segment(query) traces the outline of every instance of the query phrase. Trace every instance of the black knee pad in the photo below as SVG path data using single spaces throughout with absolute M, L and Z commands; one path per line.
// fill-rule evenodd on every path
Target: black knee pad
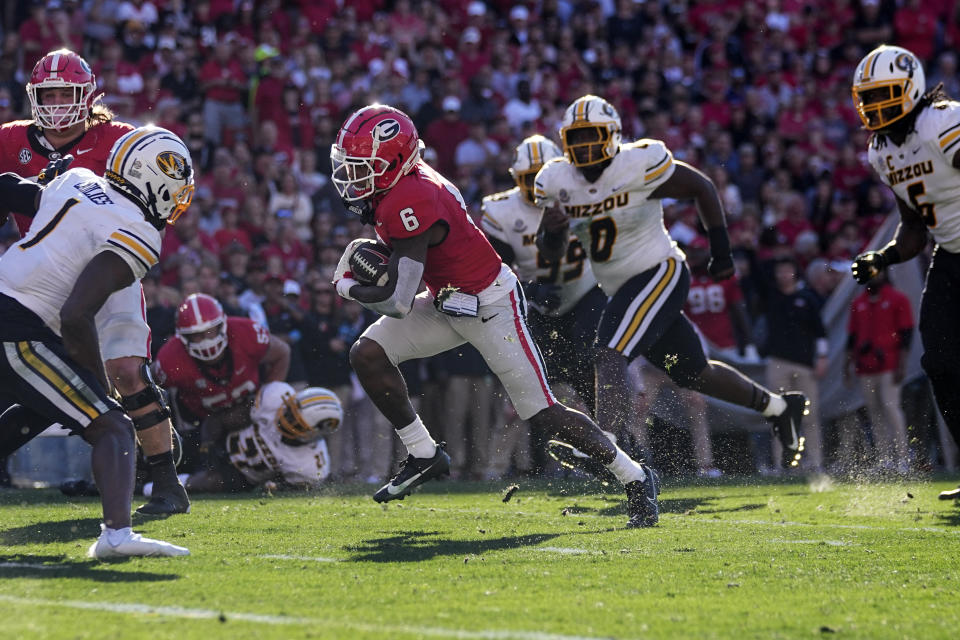
M 166 419 L 171 415 L 164 390 L 155 383 L 148 366 L 145 362 L 140 369 L 141 378 L 146 383 L 146 388 L 129 396 L 123 396 L 121 404 L 128 413 L 148 406 L 155 403 L 159 408 L 144 415 L 131 418 L 136 429 L 141 430 L 152 427 Z

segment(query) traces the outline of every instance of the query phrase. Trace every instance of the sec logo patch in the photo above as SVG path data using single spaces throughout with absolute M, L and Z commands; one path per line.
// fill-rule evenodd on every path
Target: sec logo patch
M 19 162 L 24 165 L 29 163 L 32 159 L 33 153 L 27 148 L 21 148 L 18 155 Z

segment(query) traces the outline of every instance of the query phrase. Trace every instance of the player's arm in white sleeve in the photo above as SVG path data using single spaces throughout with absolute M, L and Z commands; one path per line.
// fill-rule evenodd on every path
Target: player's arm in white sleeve
M 500 256 L 503 262 L 509 265 L 513 265 L 516 257 L 513 249 L 503 237 L 503 228 L 494 215 L 489 209 L 487 198 L 484 198 L 481 208 L 482 213 L 480 227 L 495 250 Z
M 555 171 L 553 167 L 554 159 L 542 166 L 535 179 L 534 196 L 536 202 L 543 210 L 536 237 L 536 244 L 541 256 L 548 262 L 556 262 L 561 260 L 566 253 L 570 237 L 570 218 L 563 210 L 554 196 L 551 186 L 551 172 Z
M 113 251 L 105 250 L 93 257 L 81 273 L 60 312 L 61 333 L 65 349 L 72 359 L 95 374 L 105 390 L 110 390 L 101 357 L 99 342 L 95 321 L 95 316 L 111 294 L 132 284 L 137 277 L 130 265 L 119 255 Z
M 681 200 L 691 199 L 695 202 L 700 219 L 708 231 L 711 258 L 707 268 L 714 280 L 723 280 L 733 276 L 735 271 L 722 203 L 715 185 L 710 178 L 697 169 L 681 161 L 672 160 L 673 169 L 668 178 L 653 190 L 650 197 L 654 199 L 671 198 Z

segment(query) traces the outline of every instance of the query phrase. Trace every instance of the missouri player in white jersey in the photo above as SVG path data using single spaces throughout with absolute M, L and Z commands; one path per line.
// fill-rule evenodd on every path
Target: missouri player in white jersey
M 598 287 L 583 248 L 577 239 L 572 238 L 560 262 L 547 263 L 541 256 L 535 240 L 542 210 L 533 203 L 533 183 L 535 176 L 544 163 L 563 154 L 556 144 L 539 134 L 524 139 L 515 150 L 510 171 L 517 185 L 512 189 L 485 197 L 482 202 L 481 227 L 505 263 L 514 267 L 530 306 L 527 320 L 547 365 L 548 380 L 552 383 L 565 382 L 573 388 L 588 411 L 592 413 L 594 407 L 595 379 L 592 363 L 597 327 L 606 297 Z M 543 434 L 534 433 L 533 454 L 536 469 L 543 468 Z
M 334 392 L 321 387 L 313 387 L 297 392 L 287 383 L 275 381 L 263 385 L 258 391 L 250 411 L 250 425 L 227 434 L 222 453 L 212 463 L 212 468 L 189 476 L 186 483 L 191 491 L 239 491 L 251 489 L 270 481 L 284 488 L 314 488 L 330 476 L 329 452 L 324 438 L 338 429 L 344 419 L 341 404 Z
M 158 261 L 162 229 L 185 211 L 193 196 L 193 172 L 189 152 L 178 137 L 163 128 L 144 127 L 119 138 L 109 156 L 117 170 L 102 178 L 87 169 L 68 170 L 44 187 L 7 173 L 0 176 L 0 204 L 35 217 L 29 233 L 0 257 L 0 399 L 8 405 L 26 405 L 52 423 L 58 422 L 92 444 L 92 468 L 101 495 L 104 517 L 103 533 L 88 553 L 97 558 L 138 555 L 186 555 L 187 549 L 141 537 L 130 529 L 130 510 L 134 480 L 134 439 L 131 421 L 109 394 L 94 317 L 111 294 L 138 281 Z M 163 403 L 162 394 L 146 373 L 146 378 L 157 401 Z
M 895 194 L 901 220 L 893 241 L 878 251 L 869 251 L 857 256 L 852 265 L 853 276 L 864 285 L 890 265 L 911 259 L 924 250 L 931 235 L 936 243 L 920 305 L 919 330 L 924 350 L 921 362 L 933 388 L 939 409 L 955 441 L 960 442 L 960 369 L 960 334 L 958 330 L 960 298 L 960 104 L 944 94 L 940 85 L 926 93 L 925 73 L 919 60 L 912 52 L 900 47 L 883 45 L 865 55 L 855 70 L 852 88 L 855 106 L 865 127 L 872 132 L 868 154 L 869 162 L 880 178 Z M 960 488 L 940 494 L 942 499 L 960 498 Z
M 99 98 L 96 78 L 86 60 L 72 51 L 60 48 L 45 55 L 35 65 L 25 88 L 33 118 L 0 125 L 0 171 L 9 171 L 30 179 L 43 172 L 49 179 L 72 161 L 72 167 L 89 169 L 100 175 L 116 168 L 106 164 L 114 143 L 134 128 L 118 120 Z M 143 376 L 144 365 L 151 359 L 151 333 L 146 321 L 146 307 L 140 283 L 136 283 L 111 295 L 98 313 L 96 321 L 102 356 L 110 382 L 122 398 L 121 403 L 134 420 L 145 468 L 159 488 L 148 503 L 137 508 L 140 514 L 162 514 L 181 513 L 189 510 L 189 500 L 176 475 L 173 442 L 179 440 L 155 395 Z M 0 467 L 4 458 L 50 426 L 29 407 L 19 406 L 10 410 L 0 409 Z M 34 222 L 24 212 L 12 209 L 13 216 L 22 235 L 26 234 Z
M 710 239 L 711 260 L 707 269 L 717 281 L 732 277 L 734 270 L 723 210 L 715 186 L 703 173 L 676 159 L 661 141 L 646 139 L 622 145 L 620 119 L 615 109 L 603 99 L 589 94 L 574 101 L 564 113 L 560 135 L 565 156 L 546 163 L 535 179 L 535 197 L 545 209 L 537 242 L 546 259 L 557 259 L 564 255 L 571 230 L 587 250 L 593 272 L 604 292 L 610 297 L 598 327 L 597 389 L 596 412 L 601 429 L 619 433 L 631 407 L 626 373 L 629 362 L 641 354 L 681 386 L 764 413 L 784 449 L 783 461 L 786 466 L 797 466 L 804 448 L 799 426 L 809 403 L 802 393 L 773 394 L 724 363 L 707 359 L 694 327 L 682 312 L 691 279 L 682 253 L 665 230 L 661 198 L 693 199 Z

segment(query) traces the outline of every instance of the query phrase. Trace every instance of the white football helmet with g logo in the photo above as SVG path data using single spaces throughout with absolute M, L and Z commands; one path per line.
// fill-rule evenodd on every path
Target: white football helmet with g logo
M 593 95 L 586 95 L 577 99 L 568 107 L 563 116 L 560 131 L 560 137 L 564 152 L 572 164 L 578 167 L 594 165 L 613 158 L 619 150 L 621 142 L 621 120 L 615 108 L 604 99 Z
M 541 135 L 537 134 L 525 139 L 516 147 L 511 165 L 509 170 L 522 194 L 530 203 L 534 202 L 533 194 L 534 180 L 539 170 L 548 160 L 564 155 L 559 147 L 551 140 Z
M 162 229 L 165 224 L 172 224 L 191 205 L 194 189 L 194 173 L 190 152 L 178 136 L 167 129 L 154 126 L 144 126 L 127 133 L 115 142 L 107 159 L 107 167 L 104 176 L 112 186 L 139 205 L 148 221 L 158 229 Z
M 278 409 L 276 423 L 278 429 L 285 438 L 304 444 L 312 442 L 332 433 L 338 429 L 343 419 L 343 410 L 339 399 L 331 390 L 321 387 L 309 387 L 293 395 L 288 394 L 283 397 L 283 406 Z
M 854 104 L 865 127 L 873 131 L 883 130 L 909 114 L 916 106 L 926 91 L 925 76 L 920 60 L 910 51 L 901 47 L 882 45 L 869 53 L 862 59 L 855 70 L 852 88 Z

